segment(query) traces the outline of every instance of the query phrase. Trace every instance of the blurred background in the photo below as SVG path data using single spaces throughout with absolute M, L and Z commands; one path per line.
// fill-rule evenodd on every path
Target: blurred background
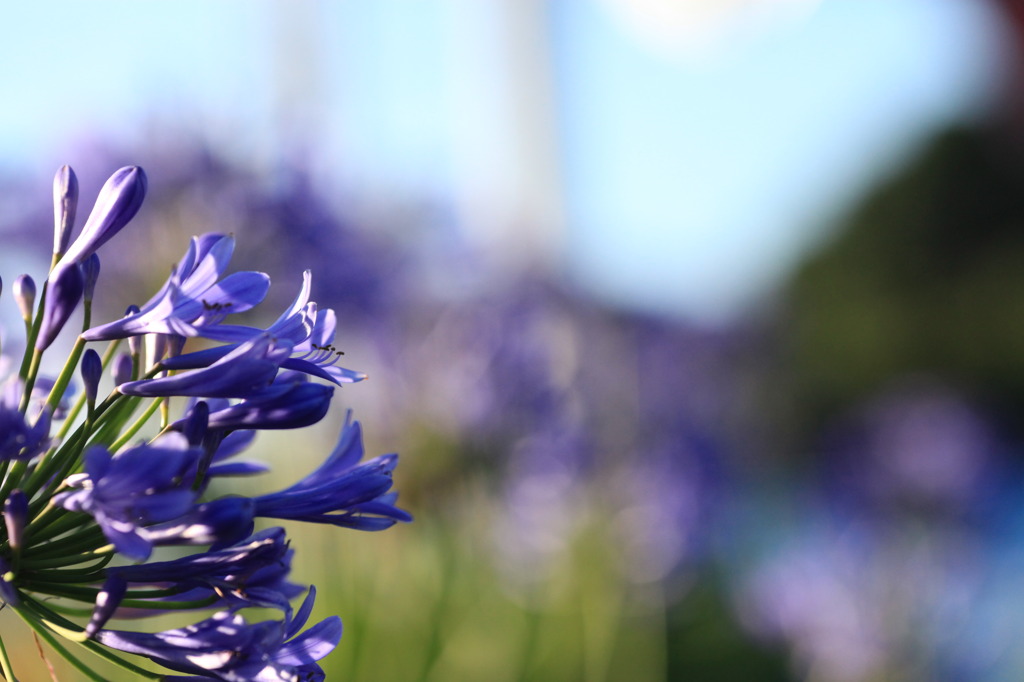
M 149 196 L 131 228 L 106 248 L 97 298 L 110 318 L 148 298 L 197 232 L 233 232 L 239 241 L 234 268 L 265 270 L 275 283 L 263 313 L 271 319 L 295 296 L 303 268 L 314 269 L 314 299 L 337 310 L 346 362 L 372 379 L 339 392 L 333 417 L 313 430 L 262 436 L 252 453 L 272 464 L 283 484 L 329 451 L 346 407 L 364 422 L 369 453 L 401 452 L 396 486 L 417 522 L 374 535 L 295 526 L 296 580 L 318 585 L 318 614 L 341 613 L 346 634 L 326 665 L 329 680 L 746 681 L 1011 681 L 1024 675 L 1024 327 L 1018 321 L 1024 297 L 1024 8 L 1015 0 L 471 0 L 132 3 L 99 1 L 15 3 L 0 22 L 0 256 L 3 277 L 45 273 L 51 242 L 51 176 L 65 162 L 78 172 L 84 213 L 107 175 L 122 165 L 141 164 L 150 175 Z M 30 639 L 16 651 L 50 679 Z M 0 304 L 6 330 L 19 328 L 8 296 Z

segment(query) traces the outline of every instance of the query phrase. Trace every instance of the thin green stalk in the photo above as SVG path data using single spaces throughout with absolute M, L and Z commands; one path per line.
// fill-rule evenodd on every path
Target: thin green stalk
M 61 533 L 71 529 L 66 521 L 62 522 L 70 512 L 62 507 L 50 506 L 43 511 L 32 521 L 26 527 L 23 533 L 27 544 L 30 539 L 34 541 L 44 541 L 55 537 Z
M 115 433 L 121 424 L 116 419 L 125 411 L 129 416 L 139 400 L 115 392 L 98 406 L 89 421 L 78 427 L 62 448 L 48 451 L 29 479 L 22 487 L 28 496 L 33 496 L 43 484 L 49 481 L 46 494 L 41 498 L 48 498 L 61 484 L 65 476 L 76 468 L 79 457 L 92 430 L 104 425 L 94 436 L 94 441 L 107 432 Z
M 121 606 L 127 607 L 158 610 L 172 610 L 199 609 L 207 607 L 217 603 L 221 599 L 218 595 L 203 599 L 187 601 L 153 601 L 129 599 L 124 599 L 120 602 Z
M 13 667 L 2 639 L 0 637 L 0 669 L 1 667 L 5 679 L 11 682 L 17 682 L 17 679 L 13 671 Z
M 114 552 L 113 546 L 104 546 L 97 549 L 85 552 L 80 556 L 69 557 L 63 556 L 51 558 L 29 559 L 22 558 L 22 570 L 26 571 L 47 568 L 58 568 L 80 564 Z
M 90 437 L 89 444 L 100 444 L 108 447 L 120 434 L 125 422 L 129 419 L 144 398 L 134 396 L 124 396 L 124 400 L 118 403 L 115 409 L 110 409 L 98 419 L 95 425 L 94 432 Z
M 27 578 L 20 580 L 20 586 L 24 590 L 36 593 L 41 593 L 90 603 L 94 603 L 100 589 L 81 586 L 47 582 Z
M 92 669 L 66 649 L 50 632 L 43 624 L 24 612 L 21 608 L 15 609 L 30 628 L 31 628 L 61 656 L 89 679 L 95 682 L 108 682 L 105 678 L 92 671 Z
M 17 487 L 29 466 L 28 460 L 23 459 L 16 461 L 14 465 L 7 474 L 0 489 L 0 499 L 6 499 L 11 491 Z
M 91 617 L 94 611 L 94 607 L 74 607 L 52 601 L 49 603 L 49 607 L 55 612 L 61 614 L 83 618 Z
M 48 396 L 46 404 L 52 411 L 56 411 L 57 406 L 78 366 L 79 361 L 85 347 L 86 341 L 80 335 L 76 340 L 75 344 L 68 358 Z
M 90 679 L 100 682 L 107 682 L 106 678 L 101 677 L 79 659 L 74 656 L 53 637 L 46 625 L 26 614 L 19 608 L 18 613 L 44 640 L 75 667 Z M 78 641 L 73 638 L 68 639 L 87 649 L 93 653 L 135 674 L 146 678 L 159 680 L 165 676 L 161 673 L 156 673 L 133 664 L 110 651 L 97 643 L 90 641 Z M 36 601 L 30 600 L 24 604 L 42 619 L 53 622 L 50 627 L 59 627 L 69 632 L 73 637 L 76 633 L 75 625 Z
M 93 565 L 85 568 L 75 569 L 36 570 L 25 574 L 30 578 L 38 578 L 45 581 L 68 583 L 94 583 L 103 581 L 106 575 L 100 570 L 110 563 L 114 555 L 110 554 L 103 557 Z
M 173 596 L 189 590 L 192 587 L 177 585 L 173 587 L 158 589 L 143 589 L 127 590 L 125 594 L 127 598 L 140 599 L 155 599 Z
M 163 399 L 155 399 L 131 426 L 127 428 L 117 440 L 109 446 L 109 451 L 115 452 L 128 443 L 135 435 L 150 419 L 164 401 Z
M 27 409 L 41 361 L 42 351 L 33 348 L 24 382 L 23 395 L 20 403 L 19 410 L 24 414 Z
M 43 312 L 48 288 L 48 283 L 44 282 L 41 293 L 38 298 L 36 314 L 32 320 L 31 325 L 27 325 L 26 338 L 26 345 L 25 352 L 19 372 L 19 376 L 23 381 L 27 381 L 31 359 L 36 352 L 34 346 L 40 330 L 43 316 Z
M 33 600 L 28 600 L 26 604 L 42 619 L 53 624 L 52 626 L 60 627 L 69 632 L 72 636 L 70 640 L 87 649 L 91 652 L 137 675 L 152 679 L 162 679 L 164 674 L 151 671 L 136 665 L 114 653 L 105 647 L 93 641 L 80 639 L 81 628 L 73 622 L 69 621 L 43 604 Z
M 96 548 L 106 541 L 100 528 L 94 526 L 85 528 L 78 532 L 63 538 L 56 539 L 42 546 L 34 545 L 22 554 L 27 560 L 46 559 L 56 556 L 63 556 L 67 558 L 75 558 L 73 555 L 92 550 Z

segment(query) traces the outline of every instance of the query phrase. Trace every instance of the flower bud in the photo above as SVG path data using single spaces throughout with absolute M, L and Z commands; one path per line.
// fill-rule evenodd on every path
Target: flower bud
M 100 271 L 100 260 L 97 254 L 94 253 L 87 258 L 82 262 L 82 267 L 84 278 L 84 300 L 88 302 L 92 302 L 96 284 Z
M 116 611 L 127 591 L 127 582 L 117 577 L 109 577 L 97 594 L 93 613 L 84 630 L 86 635 L 91 638 L 106 624 Z
M 27 498 L 21 489 L 13 489 L 4 502 L 3 514 L 10 546 L 13 549 L 19 549 L 22 545 L 23 533 L 29 511 Z
M 207 432 L 210 410 L 208 403 L 200 400 L 192 408 L 184 420 L 182 431 L 188 440 L 189 444 L 193 446 L 199 446 L 203 443 L 203 439 Z
M 42 324 L 35 345 L 36 350 L 41 351 L 46 350 L 53 342 L 81 300 L 84 288 L 84 278 L 81 267 L 77 265 L 72 265 L 66 267 L 55 269 L 54 273 L 58 273 L 57 277 L 50 281 L 44 305 Z
M 102 376 L 103 367 L 101 359 L 99 355 L 95 350 L 90 348 L 84 351 L 81 361 L 81 372 L 87 399 L 91 405 L 94 403 L 97 397 L 99 383 Z
M 148 334 L 144 336 L 147 353 L 147 361 L 150 366 L 158 364 L 164 357 L 167 351 L 168 345 L 168 339 L 166 334 Z
M 78 198 L 78 182 L 75 174 L 69 166 L 65 165 L 60 168 L 54 178 L 53 189 L 54 213 L 54 254 L 62 255 L 67 250 L 75 218 Z
M 134 217 L 141 205 L 145 195 L 147 184 L 146 175 L 140 167 L 130 166 L 119 169 L 110 177 L 101 190 L 91 213 L 78 237 L 70 246 L 60 263 L 69 264 L 80 263 L 116 234 Z
M 23 274 L 15 279 L 13 287 L 13 293 L 23 318 L 26 322 L 30 322 L 32 318 L 36 296 L 36 286 L 34 281 L 28 274 Z
M 115 385 L 119 385 L 128 382 L 132 380 L 133 363 L 132 356 L 127 353 L 122 353 L 118 355 L 113 364 L 112 373 L 112 377 Z

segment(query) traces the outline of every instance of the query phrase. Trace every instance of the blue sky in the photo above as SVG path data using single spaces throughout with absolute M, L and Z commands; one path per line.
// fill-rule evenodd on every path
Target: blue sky
M 547 13 L 555 137 L 551 153 L 565 210 L 558 258 L 578 281 L 612 302 L 713 320 L 726 319 L 772 288 L 799 255 L 824 237 L 828 219 L 948 121 L 977 114 L 990 93 L 997 62 L 992 18 L 978 0 L 824 0 L 805 19 L 733 36 L 708 53 L 667 52 L 617 20 L 606 2 L 551 2 Z M 493 48 L 505 18 L 498 3 L 434 2 L 216 2 L 181 0 L 173 3 L 95 2 L 16 3 L 6 8 L 0 43 L 0 154 L 7 168 L 45 175 L 83 150 L 80 140 L 113 137 L 144 166 L 152 147 L 145 121 L 157 118 L 197 130 L 247 163 L 262 166 L 287 156 L 288 127 L 318 131 L 319 164 L 355 191 L 432 196 L 442 203 L 477 193 L 499 211 L 533 196 L 516 193 L 524 171 L 508 121 L 522 91 L 510 89 L 506 59 Z M 468 233 L 489 228 L 469 216 L 458 226 Z

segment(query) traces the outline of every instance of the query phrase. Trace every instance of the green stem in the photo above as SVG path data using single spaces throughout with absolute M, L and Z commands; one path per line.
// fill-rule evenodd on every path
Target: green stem
M 31 628 L 59 654 L 89 679 L 95 682 L 107 682 L 104 677 L 92 671 L 90 667 L 73 655 L 58 641 L 43 624 L 27 613 L 21 608 L 15 609 L 30 628 Z
M 30 546 L 29 539 L 38 542 L 48 540 L 70 529 L 66 522 L 60 523 L 70 512 L 62 507 L 50 506 L 43 511 L 24 529 L 25 544 Z
M 50 542 L 43 545 L 34 545 L 23 552 L 23 557 L 28 561 L 33 561 L 39 559 L 48 559 L 54 557 L 75 558 L 74 555 L 93 550 L 101 546 L 106 540 L 100 528 L 95 526 L 91 526 L 73 534 Z
M 25 352 L 19 372 L 19 377 L 26 382 L 29 375 L 29 368 L 32 358 L 35 353 L 34 345 L 41 327 L 45 302 L 47 296 L 48 282 L 44 282 L 41 293 L 38 299 L 37 311 L 35 316 L 31 322 L 31 326 L 26 320 L 26 345 Z
M 94 611 L 93 607 L 86 608 L 80 607 L 74 607 L 63 604 L 60 604 L 52 601 L 48 603 L 50 608 L 55 612 L 61 614 L 83 618 L 91 617 Z
M 2 639 L 0 637 L 0 667 L 6 680 L 10 682 L 17 682 L 17 679 L 13 671 L 13 667 Z
M 82 555 L 73 557 L 61 556 L 50 558 L 28 559 L 23 558 L 21 564 L 23 570 L 32 570 L 48 568 L 59 568 L 81 564 L 108 554 L 113 553 L 113 547 L 109 545 L 109 549 L 105 547 L 84 552 Z
M 60 654 L 90 679 L 100 682 L 107 682 L 106 678 L 100 677 L 59 643 L 50 633 L 46 626 L 19 608 L 17 613 Z M 72 638 L 70 640 L 112 663 L 142 677 L 158 680 L 164 678 L 163 674 L 144 669 L 122 658 L 95 642 L 89 641 L 78 641 Z M 59 627 L 69 631 L 72 637 L 78 633 L 77 626 L 40 603 L 29 599 L 25 604 L 35 615 L 52 623 L 50 627 Z
M 148 421 L 154 414 L 163 402 L 163 399 L 155 399 L 129 428 L 125 430 L 122 434 L 109 448 L 110 452 L 115 452 L 128 443 L 135 435 Z
M 163 598 L 176 595 L 189 590 L 190 588 L 179 585 L 171 588 L 155 589 L 148 589 L 126 590 L 126 597 L 136 599 L 152 599 Z
M 221 600 L 219 596 L 213 596 L 205 599 L 186 601 L 155 601 L 128 599 L 123 599 L 120 604 L 125 607 L 159 610 L 169 610 L 200 609 L 214 604 Z
M 103 557 L 93 565 L 85 568 L 59 570 L 61 569 L 46 569 L 27 572 L 23 575 L 28 579 L 39 579 L 44 581 L 69 584 L 80 583 L 84 584 L 102 582 L 105 576 L 101 569 L 110 563 L 114 555 L 110 554 Z
M 23 590 L 37 593 L 41 593 L 90 603 L 94 603 L 99 589 L 58 583 L 52 583 L 26 578 L 19 581 L 19 585 Z
M 0 499 L 5 500 L 13 489 L 17 487 L 25 473 L 29 465 L 28 460 L 17 460 L 7 475 L 0 490 Z
M 51 622 L 52 626 L 64 628 L 72 636 L 71 640 L 95 654 L 137 675 L 151 679 L 162 679 L 164 674 L 151 671 L 136 665 L 122 658 L 105 647 L 93 641 L 80 641 L 75 637 L 81 634 L 81 628 L 41 603 L 30 599 L 26 603 L 41 619 Z
M 23 393 L 19 409 L 23 414 L 26 412 L 39 368 L 41 362 L 42 350 L 33 349 L 26 375 L 24 379 L 24 384 Z
M 85 347 L 86 342 L 80 335 L 76 340 L 75 344 L 63 368 L 49 394 L 46 404 L 54 413 L 71 379 L 74 374 L 83 351 Z

